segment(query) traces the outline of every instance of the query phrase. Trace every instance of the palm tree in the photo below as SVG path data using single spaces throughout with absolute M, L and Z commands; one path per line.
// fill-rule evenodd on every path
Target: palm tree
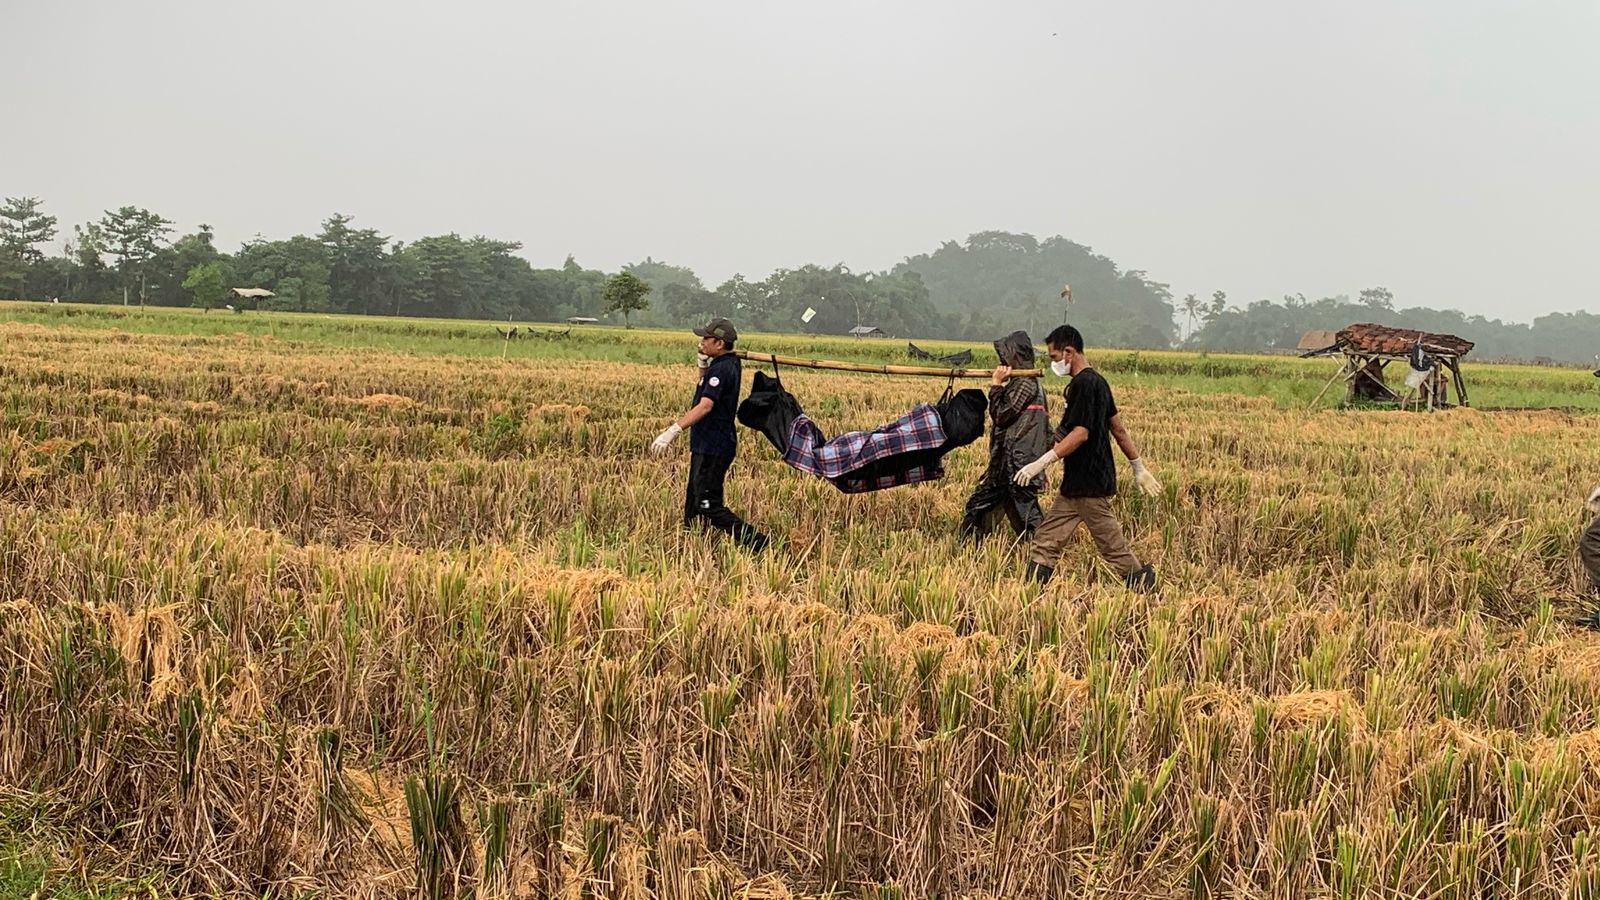
M 1193 292 L 1186 295 L 1182 303 L 1182 308 L 1187 317 L 1188 327 L 1186 333 L 1186 340 L 1193 337 L 1195 318 L 1201 307 L 1201 303 Z

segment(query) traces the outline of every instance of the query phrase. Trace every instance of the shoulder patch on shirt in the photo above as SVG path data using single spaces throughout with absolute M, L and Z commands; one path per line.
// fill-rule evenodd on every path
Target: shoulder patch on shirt
M 709 378 L 708 384 L 712 387 L 716 387 L 720 385 L 720 380 L 717 376 L 713 376 Z

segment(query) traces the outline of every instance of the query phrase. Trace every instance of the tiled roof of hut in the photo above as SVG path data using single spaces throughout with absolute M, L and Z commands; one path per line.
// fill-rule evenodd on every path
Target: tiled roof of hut
M 1339 343 L 1359 352 L 1400 356 L 1407 354 L 1416 343 L 1421 342 L 1425 350 L 1464 356 L 1474 347 L 1474 343 L 1453 335 L 1426 332 L 1410 329 L 1394 328 L 1368 323 L 1350 325 L 1336 333 Z

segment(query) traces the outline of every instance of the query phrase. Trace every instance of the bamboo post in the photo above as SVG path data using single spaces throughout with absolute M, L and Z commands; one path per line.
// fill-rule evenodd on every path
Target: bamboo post
M 1339 368 L 1314 398 L 1308 406 L 1308 409 L 1314 409 L 1332 385 L 1343 377 L 1344 377 L 1349 366 L 1349 359 L 1345 357 Z
M 927 376 L 949 378 L 991 378 L 993 369 L 964 367 L 941 368 L 878 364 L 870 364 L 781 356 L 735 349 L 734 355 L 742 359 L 755 362 L 768 362 L 791 367 L 890 375 Z M 1012 369 L 1012 377 L 1042 377 L 1045 372 L 1041 369 Z
M 1451 357 L 1450 367 L 1457 393 L 1459 403 L 1463 406 L 1469 405 L 1465 383 L 1459 367 L 1459 358 Z

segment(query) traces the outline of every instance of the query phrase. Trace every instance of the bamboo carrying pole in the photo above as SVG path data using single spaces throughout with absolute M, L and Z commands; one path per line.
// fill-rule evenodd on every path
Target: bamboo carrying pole
M 770 362 L 783 366 L 892 375 L 931 376 L 950 378 L 990 378 L 993 370 L 984 368 L 940 368 L 894 365 L 880 365 L 791 357 L 740 350 L 734 350 L 734 355 L 742 359 L 757 362 Z M 1010 375 L 1014 377 L 1043 377 L 1043 369 L 1013 369 Z

